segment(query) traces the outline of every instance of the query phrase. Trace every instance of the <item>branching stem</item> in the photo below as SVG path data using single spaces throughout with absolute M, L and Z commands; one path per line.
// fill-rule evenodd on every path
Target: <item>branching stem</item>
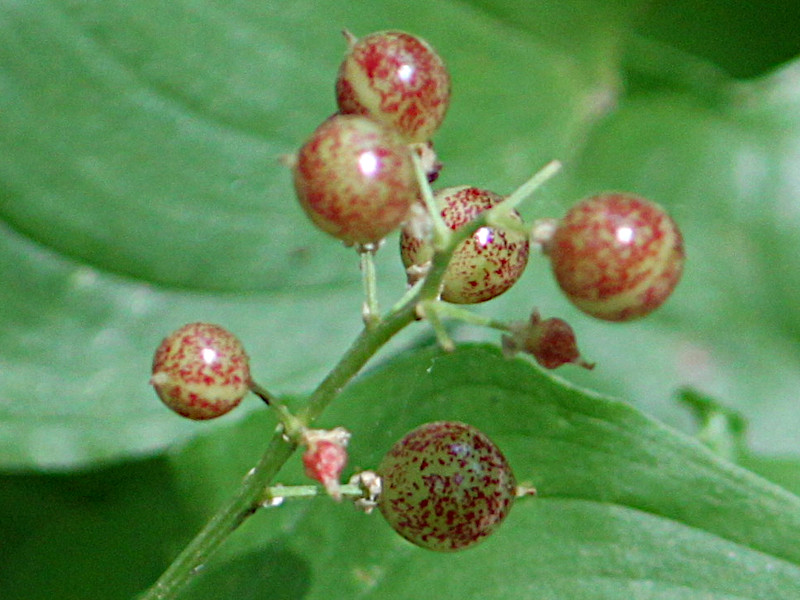
M 374 305 L 376 318 L 366 325 L 333 369 L 310 396 L 306 404 L 296 415 L 292 415 L 285 406 L 258 384 L 252 383 L 251 390 L 275 410 L 280 423 L 258 464 L 246 475 L 235 494 L 212 518 L 178 556 L 152 587 L 141 596 L 139 600 L 167 600 L 176 598 L 185 585 L 229 535 L 266 502 L 276 498 L 275 487 L 269 487 L 276 474 L 298 447 L 299 438 L 304 429 L 310 427 L 364 365 L 396 334 L 418 318 L 418 308 L 427 318 L 455 317 L 468 322 L 504 330 L 503 324 L 475 316 L 466 317 L 467 311 L 453 307 L 446 308 L 438 299 L 441 282 L 455 248 L 496 215 L 506 214 L 557 172 L 561 165 L 555 161 L 547 165 L 506 199 L 468 224 L 453 232 L 442 221 L 433 204 L 433 195 L 416 157 L 415 162 L 423 191 L 423 196 L 434 221 L 434 240 L 438 242 L 428 273 L 422 282 L 413 288 L 382 319 L 377 313 L 377 301 Z M 300 485 L 301 489 L 296 495 L 315 495 L 309 490 Z M 374 297 L 367 284 L 367 298 Z

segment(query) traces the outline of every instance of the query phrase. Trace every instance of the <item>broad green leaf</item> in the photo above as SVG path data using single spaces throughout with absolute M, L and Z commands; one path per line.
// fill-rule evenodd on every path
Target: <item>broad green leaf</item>
M 283 590 L 301 590 L 304 598 L 344 597 L 403 598 L 423 596 L 435 589 L 437 598 L 530 598 L 576 598 L 789 599 L 800 593 L 800 555 L 796 541 L 800 528 L 800 499 L 714 455 L 698 443 L 652 421 L 625 404 L 569 387 L 521 360 L 507 361 L 494 348 L 468 347 L 448 356 L 435 349 L 396 359 L 351 388 L 325 419 L 327 425 L 345 425 L 353 431 L 350 453 L 352 469 L 374 466 L 393 442 L 419 423 L 440 419 L 459 419 L 480 427 L 503 449 L 519 479 L 535 485 L 539 496 L 519 500 L 500 530 L 476 548 L 451 555 L 422 550 L 400 539 L 377 514 L 365 515 L 320 498 L 299 509 L 300 500 L 265 512 L 208 565 L 186 598 L 214 598 L 220 589 L 233 598 L 279 597 Z M 303 481 L 297 462 L 283 474 L 282 483 Z M 294 568 L 308 577 L 303 586 L 292 577 Z M 286 559 L 291 569 L 273 560 Z
M 0 144 L 5 158 L 0 168 L 0 272 L 6 284 L 0 294 L 0 459 L 7 468 L 63 468 L 153 451 L 217 428 L 186 423 L 165 412 L 145 383 L 152 350 L 164 334 L 189 320 L 219 321 L 244 337 L 260 379 L 279 391 L 302 392 L 319 379 L 357 329 L 360 286 L 352 254 L 309 227 L 293 200 L 289 177 L 273 158 L 296 147 L 333 107 L 331 84 L 343 45 L 336 30 L 346 25 L 357 33 L 396 26 L 431 39 L 452 67 L 454 103 L 436 143 L 446 167 L 441 184 L 473 183 L 508 192 L 549 157 L 567 159 L 565 175 L 524 211 L 529 216 L 558 216 L 579 196 L 608 187 L 633 189 L 668 206 L 684 229 L 691 263 L 675 297 L 653 318 L 623 327 L 593 322 L 574 312 L 555 289 L 543 260 L 533 261 L 528 275 L 513 292 L 480 310 L 521 319 L 533 305 L 568 318 L 577 330 L 585 354 L 601 364 L 593 374 L 568 373 L 570 379 L 625 398 L 674 425 L 686 425 L 670 400 L 675 387 L 688 383 L 731 402 L 749 421 L 756 449 L 796 453 L 797 274 L 791 266 L 799 238 L 794 203 L 798 102 L 796 64 L 743 85 L 717 72 L 710 78 L 692 56 L 643 51 L 630 36 L 641 13 L 638 4 L 577 1 L 557 5 L 491 1 L 439 4 L 379 1 L 364 10 L 351 4 L 306 1 L 287 5 L 239 2 L 220 7 L 210 3 L 0 2 Z M 402 276 L 389 242 L 379 264 L 386 304 L 402 289 Z M 670 25 L 656 14 L 641 31 L 664 40 Z
M 609 336 L 573 323 L 583 335 L 584 351 L 593 360 L 626 362 L 633 376 L 623 379 L 620 372 L 600 371 L 590 379 L 579 373 L 581 382 L 634 399 L 665 420 L 676 422 L 675 408 L 665 385 L 669 379 L 693 386 L 720 399 L 742 414 L 749 424 L 754 448 L 782 453 L 797 453 L 797 409 L 799 313 L 795 301 L 800 282 L 793 264 L 800 236 L 796 174 L 798 166 L 800 62 L 794 62 L 758 81 L 746 84 L 728 84 L 717 91 L 717 99 L 684 91 L 636 94 L 597 127 L 578 164 L 582 190 L 623 188 L 637 190 L 667 206 L 681 226 L 687 243 L 688 263 L 683 280 L 670 302 L 647 323 L 635 324 L 626 336 Z M 671 372 L 657 384 L 655 372 Z M 661 329 L 665 335 L 655 337 L 650 327 Z M 602 348 L 605 358 L 599 356 L 593 346 Z M 665 81 L 677 75 L 665 72 Z M 681 81 L 691 89 L 694 81 Z
M 145 453 L 214 429 L 184 422 L 165 411 L 146 384 L 152 353 L 162 337 L 188 321 L 206 320 L 222 324 L 243 337 L 258 377 L 273 390 L 298 392 L 309 389 L 335 360 L 359 327 L 361 288 L 355 255 L 310 226 L 294 199 L 289 175 L 276 158 L 295 149 L 334 108 L 333 81 L 345 45 L 339 30 L 346 26 L 357 34 L 388 28 L 407 28 L 431 40 L 449 63 L 454 77 L 454 101 L 439 143 L 451 177 L 500 182 L 509 190 L 536 167 L 570 147 L 572 137 L 587 126 L 586 99 L 599 82 L 576 68 L 564 52 L 507 28 L 467 5 L 380 1 L 363 10 L 353 4 L 305 1 L 288 3 L 238 2 L 220 6 L 210 2 L 104 2 L 0 2 L 0 265 L 0 461 L 7 468 L 64 468 Z M 404 281 L 391 239 L 378 264 L 387 304 L 403 291 Z M 525 79 L 536 85 L 516 88 Z
M 796 56 L 800 48 L 800 36 L 795 25 L 800 17 L 800 5 L 794 2 L 753 3 L 742 0 L 714 0 L 698 3 L 687 0 L 656 0 L 649 3 L 638 28 L 639 32 L 693 55 L 702 57 L 714 63 L 731 75 L 738 77 L 751 77 L 759 75 Z
M 520 499 L 501 528 L 481 545 L 461 553 L 439 554 L 414 547 L 397 536 L 377 513 L 368 516 L 325 498 L 290 501 L 252 516 L 199 573 L 184 598 L 319 598 L 335 596 L 391 599 L 422 596 L 434 588 L 438 598 L 528 598 L 534 592 L 541 598 L 714 599 L 789 599 L 800 593 L 800 556 L 796 542 L 800 527 L 800 499 L 708 451 L 704 446 L 646 417 L 628 405 L 569 386 L 522 360 L 505 360 L 494 347 L 468 346 L 448 355 L 433 348 L 403 355 L 360 379 L 328 412 L 322 426 L 346 425 L 353 432 L 347 476 L 358 469 L 374 467 L 391 444 L 413 426 L 432 419 L 461 419 L 482 428 L 503 449 L 520 480 L 537 486 L 539 497 Z M 163 458 L 82 475 L 55 477 L 5 477 L 0 498 L 4 516 L 0 530 L 10 555 L 0 567 L 0 596 L 11 599 L 128 598 L 148 585 L 217 506 L 233 492 L 272 434 L 274 420 L 266 409 Z M 283 484 L 306 483 L 297 455 L 278 477 Z

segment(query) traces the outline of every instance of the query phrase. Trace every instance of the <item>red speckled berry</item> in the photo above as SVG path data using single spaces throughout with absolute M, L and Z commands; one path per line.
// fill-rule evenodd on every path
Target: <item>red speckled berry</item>
M 559 224 L 547 250 L 550 256 L 553 272 L 561 288 L 570 301 L 589 315 L 609 321 L 626 321 L 644 316 L 656 309 L 668 298 L 680 279 L 684 261 L 682 236 L 676 224 L 660 206 L 646 199 L 626 193 L 608 193 L 589 198 L 574 206 Z
M 359 243 L 365 244 L 378 242 L 395 229 L 405 220 L 412 204 L 418 199 L 419 189 L 409 148 L 396 132 L 369 118 L 357 115 L 335 115 L 323 123 L 300 150 L 294 168 L 294 184 L 301 205 L 309 217 L 320 229 L 349 244 Z
M 372 34 L 357 40 L 349 35 L 350 48 L 340 68 L 336 85 L 337 101 L 341 112 L 369 115 L 390 125 L 398 131 L 410 142 L 426 142 L 441 125 L 448 107 L 450 94 L 450 77 L 442 60 L 428 43 L 418 37 L 398 31 L 387 31 Z
M 441 298 L 449 303 L 470 304 L 487 301 L 507 291 L 522 275 L 527 264 L 529 253 L 529 244 L 527 236 L 517 232 L 494 227 L 481 227 L 470 239 L 466 240 L 455 250 L 444 277 Z M 482 212 L 502 201 L 502 197 L 489 191 L 473 187 L 462 186 L 439 190 L 435 195 L 436 202 L 441 209 L 441 215 L 446 225 L 455 230 L 472 220 Z M 412 282 L 414 277 L 414 267 L 421 267 L 430 261 L 433 255 L 431 243 L 406 227 L 401 237 L 401 257 Z M 514 211 L 512 215 L 521 222 L 519 215 Z
M 237 406 L 248 391 L 250 382 L 249 359 L 238 339 L 222 327 L 206 323 L 193 323 L 184 326 L 164 339 L 154 355 L 151 382 L 161 400 L 170 408 L 182 416 L 196 420 L 205 420 L 221 416 Z
M 394 445 L 382 461 L 377 471 L 382 480 L 382 490 L 378 500 L 378 507 L 391 526 L 402 536 L 418 546 L 437 551 L 455 551 L 475 545 L 495 530 L 507 515 L 516 497 L 516 483 L 514 475 L 503 454 L 487 436 L 472 426 L 457 422 L 442 421 L 425 424 L 412 431 Z

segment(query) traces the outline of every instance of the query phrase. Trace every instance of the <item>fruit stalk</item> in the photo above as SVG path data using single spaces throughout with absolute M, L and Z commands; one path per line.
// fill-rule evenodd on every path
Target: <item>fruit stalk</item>
M 266 450 L 257 464 L 245 477 L 238 491 L 211 519 L 154 584 L 138 600 L 168 600 L 176 598 L 181 590 L 230 534 L 261 507 L 265 499 L 265 493 L 273 478 L 298 447 L 297 443 L 286 437 L 281 426 L 273 435 Z M 298 427 L 310 427 L 357 373 L 391 338 L 417 318 L 417 305 L 422 301 L 436 299 L 446 270 L 453 252 L 463 240 L 469 238 L 479 228 L 486 225 L 487 215 L 496 209 L 481 213 L 477 219 L 453 232 L 445 248 L 434 253 L 431 268 L 416 293 L 409 295 L 371 328 L 365 327 L 336 365 L 311 395 L 303 409 L 296 414 Z M 540 186 L 558 170 L 551 163 L 525 184 L 526 196 Z M 522 198 L 515 192 L 509 199 L 518 204 Z M 494 207 L 507 211 L 507 200 Z

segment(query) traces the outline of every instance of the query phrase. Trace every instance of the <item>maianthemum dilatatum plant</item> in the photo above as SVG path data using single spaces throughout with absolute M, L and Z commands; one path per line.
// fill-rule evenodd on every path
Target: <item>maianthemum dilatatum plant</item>
M 195 322 L 182 326 L 165 338 L 153 356 L 151 383 L 165 405 L 183 417 L 198 420 L 217 418 L 236 408 L 249 391 L 257 395 L 274 413 L 280 423 L 259 463 L 248 474 L 238 492 L 216 514 L 142 598 L 176 598 L 192 576 L 243 521 L 263 507 L 277 506 L 287 499 L 322 495 L 347 500 L 366 513 L 376 508 L 398 534 L 424 551 L 467 551 L 497 530 L 517 501 L 535 502 L 535 473 L 516 474 L 503 452 L 477 424 L 445 419 L 421 424 L 392 445 L 379 465 L 357 471 L 345 484 L 341 480 L 351 436 L 345 422 L 330 431 L 313 425 L 375 353 L 398 332 L 419 320 L 429 324 L 444 352 L 456 348 L 445 324 L 451 320 L 501 331 L 504 354 L 526 353 L 548 370 L 567 364 L 593 368 L 579 353 L 574 331 L 562 318 L 542 318 L 534 306 L 525 307 L 530 319 L 508 322 L 472 313 L 467 306 L 488 301 L 512 288 L 536 253 L 550 262 L 555 279 L 569 301 L 587 314 L 608 321 L 628 321 L 646 316 L 665 302 L 679 281 L 684 263 L 683 239 L 677 225 L 656 203 L 629 192 L 602 192 L 577 203 L 562 219 L 547 216 L 526 224 L 515 209 L 560 169 L 558 161 L 550 162 L 508 196 L 466 184 L 434 191 L 431 187 L 441 167 L 431 140 L 446 115 L 452 86 L 446 64 L 427 41 L 402 31 L 380 31 L 361 38 L 346 31 L 348 49 L 334 82 L 339 112 L 326 117 L 295 153 L 282 161 L 290 168 L 298 201 L 313 225 L 357 251 L 364 280 L 363 331 L 301 408 L 291 410 L 250 372 L 250 357 L 235 335 L 216 323 Z M 400 253 L 409 286 L 386 312 L 379 307 L 374 254 L 382 250 L 385 236 L 400 229 Z M 300 449 L 304 472 L 315 484 L 277 485 L 274 475 Z

